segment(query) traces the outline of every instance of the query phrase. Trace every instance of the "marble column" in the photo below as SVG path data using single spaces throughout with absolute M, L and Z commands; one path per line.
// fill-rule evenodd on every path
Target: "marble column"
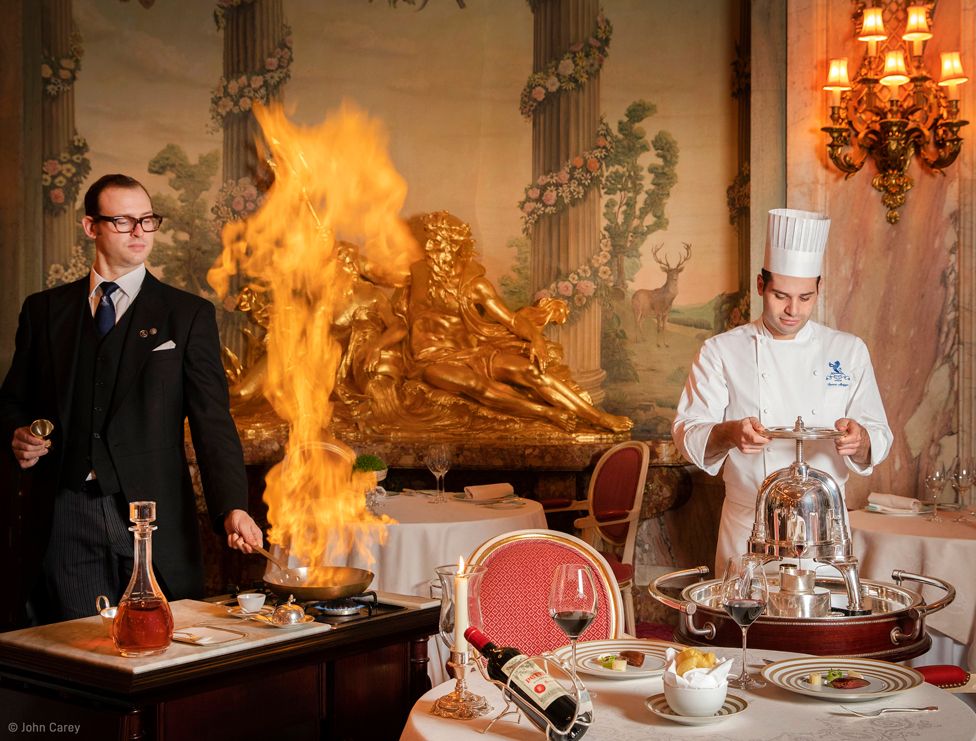
M 532 122 L 533 159 L 532 166 L 533 179 L 557 171 L 571 158 L 593 148 L 600 119 L 600 76 L 597 72 L 580 90 L 563 92 L 535 110 Z M 531 277 L 533 293 L 583 264 L 598 251 L 601 224 L 599 188 L 592 188 L 584 199 L 561 213 L 540 218 L 532 229 Z M 593 32 L 599 12 L 598 0 L 541 0 L 534 5 L 534 48 L 533 71 L 542 71 L 551 61 L 561 58 L 573 43 L 587 40 Z M 606 374 L 600 366 L 601 326 L 600 307 L 593 301 L 571 325 L 549 328 L 550 338 L 562 344 L 567 362 L 575 379 L 597 403 L 605 396 L 601 386 Z
M 44 159 L 58 159 L 61 153 L 67 150 L 75 132 L 74 85 L 54 96 L 43 94 L 42 111 L 42 142 Z M 72 11 L 72 0 L 43 0 L 41 17 L 42 25 L 42 41 L 44 52 L 50 57 L 57 59 L 71 56 L 71 36 L 76 31 Z M 57 214 L 53 214 L 45 207 L 43 217 L 43 238 L 42 245 L 44 270 L 53 263 L 67 264 L 75 241 L 75 202 L 70 202 Z M 28 75 L 38 75 L 37 67 L 28 69 Z M 42 163 L 38 162 L 32 165 L 39 169 Z
M 223 76 L 227 79 L 264 69 L 265 61 L 287 32 L 282 0 L 256 0 L 224 10 Z M 270 179 L 267 164 L 258 159 L 257 139 L 260 135 L 260 128 L 252 113 L 228 114 L 223 123 L 222 182 L 249 177 L 257 183 L 259 190 L 265 190 Z M 244 356 L 245 344 L 241 331 L 245 323 L 243 316 L 237 311 L 220 314 L 220 325 L 222 342 L 240 357 Z M 230 295 L 235 297 L 244 281 L 240 277 L 231 280 Z M 274 102 L 280 102 L 283 96 L 280 87 L 270 99 Z

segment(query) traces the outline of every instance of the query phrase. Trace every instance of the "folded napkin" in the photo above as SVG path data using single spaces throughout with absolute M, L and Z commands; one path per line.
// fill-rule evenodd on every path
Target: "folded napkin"
M 732 667 L 733 659 L 729 658 L 725 659 L 716 657 L 717 661 L 716 666 L 710 669 L 700 668 L 687 671 L 682 675 L 676 674 L 676 658 L 679 652 L 669 647 L 666 651 L 666 664 L 663 676 L 663 683 L 675 687 L 682 687 L 699 689 L 720 687 L 727 683 L 727 677 Z
M 464 489 L 465 496 L 470 499 L 478 500 L 493 499 L 514 495 L 514 489 L 510 483 L 500 483 L 487 485 L 467 486 Z
M 873 492 L 869 494 L 868 500 L 869 504 L 888 509 L 919 512 L 923 509 L 924 505 L 918 499 L 897 495 Z

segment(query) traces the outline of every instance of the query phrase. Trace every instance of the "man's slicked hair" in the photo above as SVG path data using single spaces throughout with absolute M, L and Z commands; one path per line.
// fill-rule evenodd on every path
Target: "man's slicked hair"
M 101 192 L 108 188 L 114 188 L 130 189 L 141 188 L 151 200 L 147 190 L 138 180 L 126 175 L 117 173 L 102 176 L 89 187 L 84 198 L 85 216 L 94 217 L 99 215 L 99 200 Z
M 772 284 L 773 274 L 765 268 L 761 268 L 760 275 L 763 281 L 764 289 L 768 287 Z M 817 276 L 817 280 L 816 284 L 818 291 L 821 280 L 821 276 Z

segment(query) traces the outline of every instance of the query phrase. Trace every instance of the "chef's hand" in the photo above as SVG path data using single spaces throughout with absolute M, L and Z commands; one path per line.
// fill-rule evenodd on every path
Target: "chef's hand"
M 835 428 L 845 434 L 835 440 L 836 452 L 842 456 L 849 456 L 855 463 L 865 466 L 870 464 L 871 456 L 871 440 L 866 430 L 858 423 L 852 419 L 842 418 L 836 421 Z
M 737 449 L 746 454 L 754 454 L 760 452 L 771 439 L 765 436 L 765 429 L 757 418 L 749 417 L 744 419 L 727 421 L 715 425 L 709 438 L 707 446 L 707 455 L 710 457 L 714 455 L 722 455 L 733 448 Z
M 40 457 L 47 454 L 50 447 L 51 441 L 36 437 L 30 431 L 29 426 L 23 426 L 14 431 L 11 446 L 13 453 L 21 469 L 26 469 L 34 466 L 38 461 Z
M 253 553 L 253 546 L 263 546 L 263 538 L 261 530 L 246 511 L 239 509 L 234 509 L 227 513 L 224 519 L 224 527 L 227 534 L 227 543 L 230 548 L 239 550 L 245 553 Z

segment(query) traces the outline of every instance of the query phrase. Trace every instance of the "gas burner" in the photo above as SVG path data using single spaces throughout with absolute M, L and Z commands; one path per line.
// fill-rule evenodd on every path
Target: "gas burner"
M 326 617 L 339 617 L 354 616 L 362 614 L 369 616 L 373 614 L 373 608 L 379 603 L 375 591 L 369 591 L 348 598 L 332 600 L 317 601 L 306 604 L 306 611 L 314 615 L 320 615 Z

